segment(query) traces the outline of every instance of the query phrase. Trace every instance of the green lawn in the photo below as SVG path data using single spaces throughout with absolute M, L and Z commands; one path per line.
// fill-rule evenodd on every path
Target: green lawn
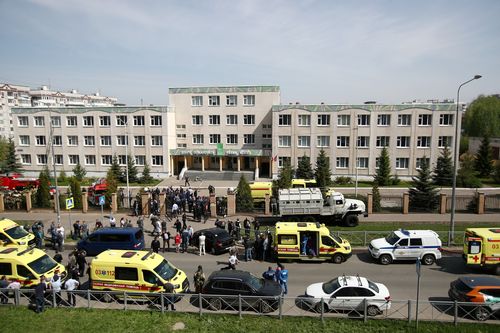
M 235 315 L 219 315 L 211 314 L 200 317 L 196 314 L 168 313 L 164 315 L 158 312 L 106 310 L 66 309 L 47 309 L 43 314 L 37 314 L 25 308 L 0 307 L 0 324 L 3 332 L 15 333 L 20 332 L 54 333 L 59 332 L 131 332 L 135 333 L 144 332 L 172 332 L 174 324 L 181 323 L 185 324 L 185 329 L 178 332 L 210 332 L 225 333 L 246 332 L 347 332 L 352 333 L 389 332 L 394 333 L 415 332 L 414 323 L 409 326 L 406 321 L 374 319 L 365 324 L 362 320 L 348 319 L 325 319 L 324 324 L 317 318 L 295 317 L 284 317 L 282 321 L 277 318 L 252 315 L 244 315 L 241 320 Z M 419 322 L 419 332 L 423 333 L 490 332 L 498 332 L 498 325 L 473 323 L 467 324 L 459 324 L 456 328 L 452 323 Z
M 406 229 L 416 229 L 420 230 L 424 229 L 428 229 L 436 231 L 448 231 L 450 227 L 449 223 L 437 222 L 429 223 L 431 222 L 402 222 L 404 221 L 396 222 L 364 222 L 360 221 L 360 224 L 356 227 L 347 227 L 335 226 L 330 229 L 337 231 L 391 231 L 403 228 Z M 491 223 L 483 222 L 471 222 L 467 223 L 455 222 L 455 231 L 463 231 L 468 228 L 473 227 L 490 227 L 493 225 Z

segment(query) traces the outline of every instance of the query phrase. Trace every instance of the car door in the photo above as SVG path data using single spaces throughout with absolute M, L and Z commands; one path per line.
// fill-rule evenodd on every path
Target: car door
M 409 254 L 409 258 L 414 259 L 419 258 L 423 250 L 423 247 L 422 238 L 411 238 L 410 241 Z
M 409 239 L 407 238 L 401 238 L 394 246 L 393 252 L 394 256 L 395 259 L 400 260 L 408 259 L 411 256 L 409 246 Z
M 329 301 L 329 305 L 330 309 L 339 310 L 348 310 L 352 309 L 352 305 L 351 300 L 356 291 L 354 287 L 345 286 L 338 289 L 331 297 Z

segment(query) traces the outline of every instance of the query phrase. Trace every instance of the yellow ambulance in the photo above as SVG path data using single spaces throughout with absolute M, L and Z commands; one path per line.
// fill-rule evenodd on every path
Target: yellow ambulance
M 63 278 L 66 276 L 66 271 L 64 266 L 58 263 L 42 250 L 32 247 L 24 249 L 14 247 L 0 248 L 0 276 L 5 275 L 9 280 L 13 279 L 21 283 L 22 288 L 23 287 L 29 288 L 39 283 L 40 276 L 44 275 L 49 281 L 53 276 L 57 269 Z
M 317 187 L 317 183 L 315 179 L 292 179 L 292 188 L 313 188 Z
M 30 245 L 35 244 L 35 236 L 27 231 L 21 226 L 15 222 L 9 219 L 2 219 L 0 222 L 0 248 L 5 247 L 22 247 L 26 248 Z
M 469 228 L 465 230 L 464 247 L 464 252 L 463 257 L 467 265 L 479 267 L 489 267 L 495 269 L 497 275 L 500 275 L 500 227 L 493 227 L 491 228 Z
M 189 282 L 185 273 L 181 270 L 175 267 L 160 255 L 151 251 L 107 250 L 94 257 L 90 265 L 90 283 L 91 289 L 106 291 L 124 291 L 142 293 L 155 292 L 163 292 L 165 283 L 169 282 L 173 284 L 175 288 L 175 293 L 184 293 L 189 291 Z
M 311 222 L 278 222 L 275 229 L 274 248 L 278 259 L 292 259 L 304 261 L 331 261 L 338 264 L 346 261 L 352 254 L 352 249 L 349 242 L 334 234 L 323 224 Z
M 271 198 L 272 194 L 272 182 L 254 182 L 250 184 L 251 195 L 255 202 L 256 201 L 261 201 L 265 200 L 266 193 L 267 195 L 268 193 Z

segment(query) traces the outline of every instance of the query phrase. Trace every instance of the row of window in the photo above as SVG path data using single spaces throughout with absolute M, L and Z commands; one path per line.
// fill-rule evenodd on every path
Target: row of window
M 408 169 L 409 165 L 410 159 L 406 157 L 397 157 L 395 160 L 395 169 Z M 345 169 L 349 168 L 350 158 L 348 157 L 336 157 L 336 169 Z M 358 157 L 356 160 L 356 169 L 369 169 L 369 157 Z M 283 167 L 286 163 L 291 165 L 291 157 L 280 156 L 278 159 L 278 167 Z M 430 162 L 430 158 L 416 158 L 415 164 L 416 169 L 420 169 L 424 160 L 429 164 Z M 375 163 L 377 170 L 379 167 L 379 157 L 377 157 Z M 299 163 L 302 157 L 299 157 L 297 162 Z
M 193 144 L 200 144 L 200 145 L 205 143 L 205 138 L 204 134 L 193 134 L 192 141 Z M 226 134 L 226 138 L 225 143 L 228 144 L 238 144 L 238 134 Z M 243 144 L 255 144 L 255 134 L 243 134 Z M 221 143 L 221 134 L 209 134 L 209 144 L 216 144 Z M 271 136 L 269 133 L 269 139 Z
M 99 125 L 101 127 L 111 127 L 111 116 L 105 115 L 106 116 L 82 116 L 82 121 L 83 127 L 94 127 L 94 118 L 98 117 Z M 128 125 L 128 115 L 115 115 L 115 125 L 119 127 Z M 151 115 L 149 121 L 149 126 L 163 126 L 162 116 L 160 115 Z M 134 126 L 140 127 L 145 126 L 145 116 L 141 115 L 132 116 Z M 78 116 L 66 116 L 66 127 L 78 127 Z M 45 127 L 45 116 L 34 116 L 33 119 L 34 123 L 34 127 Z M 29 116 L 18 116 L 18 127 L 29 127 Z M 51 127 L 61 127 L 61 116 L 50 116 Z
M 150 137 L 150 146 L 163 146 L 163 136 L 158 136 L 154 135 Z M 69 135 L 66 137 L 68 146 L 79 146 L 79 136 Z M 116 146 L 124 146 L 128 145 L 128 137 L 124 135 L 116 135 Z M 99 136 L 100 146 L 112 146 L 112 136 Z M 146 140 L 145 136 L 137 135 L 139 136 L 134 136 L 134 140 L 133 144 L 138 147 L 145 146 Z M 83 146 L 95 146 L 96 141 L 94 136 L 83 136 Z M 29 135 L 19 135 L 19 146 L 29 146 L 31 142 Z M 35 146 L 46 146 L 47 144 L 46 136 L 41 135 L 39 136 L 35 136 Z M 52 137 L 52 144 L 55 146 L 62 146 L 62 136 L 56 135 Z
M 208 125 L 221 125 L 221 115 L 208 115 Z M 231 115 L 226 115 L 226 125 L 238 125 L 238 115 L 234 114 L 229 114 Z M 243 125 L 255 125 L 255 115 L 248 114 L 243 116 Z M 196 126 L 200 126 L 204 124 L 203 115 L 192 115 L 192 125 Z
M 410 148 L 411 144 L 411 136 L 396 136 L 396 148 Z M 430 136 L 417 136 L 416 148 L 430 148 L 432 137 Z M 336 136 L 336 147 L 341 148 L 348 148 L 350 145 L 350 136 Z M 358 136 L 356 142 L 356 148 L 370 148 L 370 136 Z M 390 146 L 390 136 L 377 136 L 375 144 L 377 148 L 388 147 Z M 311 136 L 297 136 L 297 147 L 306 148 L 311 146 Z M 292 136 L 278 136 L 278 147 L 292 147 Z M 452 136 L 439 136 L 438 141 L 438 148 L 450 147 L 452 143 Z M 316 147 L 330 147 L 330 136 L 317 136 Z
M 317 114 L 316 126 L 330 126 L 332 115 L 328 114 Z M 397 126 L 411 126 L 412 118 L 412 114 L 399 114 L 397 120 Z M 454 114 L 439 114 L 439 125 L 444 126 L 452 126 L 453 124 Z M 377 126 L 391 126 L 391 114 L 377 114 Z M 311 126 L 311 114 L 299 114 L 297 117 L 297 126 Z M 432 126 L 432 114 L 420 114 L 418 117 L 418 126 Z M 292 114 L 280 114 L 278 118 L 278 126 L 292 126 Z M 357 126 L 370 126 L 371 122 L 371 115 L 367 114 L 359 114 L 357 117 Z M 337 126 L 351 126 L 351 115 L 337 115 Z
M 163 155 L 152 155 L 151 160 L 149 164 L 155 166 L 162 166 L 164 162 Z M 91 166 L 96 165 L 96 155 L 84 155 L 84 160 L 83 158 L 84 165 Z M 99 157 L 101 158 L 100 165 L 103 166 L 110 166 L 112 163 L 113 155 L 103 155 Z M 132 158 L 134 158 L 135 165 L 140 166 L 144 166 L 146 163 L 146 155 L 137 155 Z M 36 164 L 41 165 L 46 165 L 48 161 L 48 158 L 46 154 L 37 154 L 36 157 Z M 77 165 L 80 161 L 80 156 L 78 155 L 71 154 L 67 156 L 69 165 Z M 32 156 L 29 154 L 21 154 L 21 163 L 24 165 L 32 165 Z M 54 155 L 54 161 L 55 165 L 63 165 L 64 159 L 63 155 Z M 119 164 L 123 166 L 127 165 L 127 155 L 117 155 Z
M 208 95 L 208 106 L 221 106 L 221 96 L 215 95 Z M 238 95 L 226 95 L 226 106 L 238 106 Z M 255 106 L 255 95 L 243 95 L 243 106 Z M 191 101 L 191 105 L 194 107 L 200 107 L 204 105 L 203 96 L 192 96 Z

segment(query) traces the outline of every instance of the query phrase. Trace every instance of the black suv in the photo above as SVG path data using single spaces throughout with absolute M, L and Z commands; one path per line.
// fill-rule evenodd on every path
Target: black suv
M 204 301 L 204 306 L 208 306 L 211 310 L 218 311 L 222 309 L 238 310 L 241 302 L 241 308 L 252 310 L 263 313 L 273 312 L 279 308 L 279 296 L 283 294 L 280 285 L 276 282 L 259 278 L 246 271 L 234 270 L 223 270 L 213 272 L 209 277 L 203 288 L 203 294 L 206 294 Z M 212 295 L 220 295 L 218 298 Z
M 234 244 L 234 240 L 232 236 L 224 229 L 218 228 L 213 228 L 196 231 L 193 235 L 193 245 L 198 247 L 199 239 L 200 234 L 203 232 L 206 237 L 205 244 L 205 249 L 207 253 L 220 254 L 228 251 Z

